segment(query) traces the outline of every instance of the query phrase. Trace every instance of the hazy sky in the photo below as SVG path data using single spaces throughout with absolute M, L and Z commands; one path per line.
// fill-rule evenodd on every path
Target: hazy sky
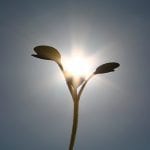
M 61 52 L 62 56 L 71 53 L 72 47 L 81 48 L 87 55 L 95 57 L 96 61 L 92 63 L 94 68 L 103 63 L 111 61 L 117 61 L 122 65 L 116 72 L 95 77 L 88 84 L 81 98 L 80 107 L 79 125 L 75 150 L 150 150 L 150 144 L 150 75 L 150 2 L 147 0 L 95 0 L 40 0 L 12 0 L 0 0 L 0 69 L 0 150 L 67 150 L 69 142 L 72 123 L 72 100 L 58 67 L 52 62 L 36 59 L 30 56 L 33 52 L 33 47 L 44 44 L 53 46 Z

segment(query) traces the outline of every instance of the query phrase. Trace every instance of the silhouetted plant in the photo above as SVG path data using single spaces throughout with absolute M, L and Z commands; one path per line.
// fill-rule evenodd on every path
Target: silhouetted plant
M 67 85 L 73 100 L 74 105 L 73 120 L 72 130 L 71 135 L 69 147 L 69 150 L 73 150 L 75 142 L 77 130 L 78 124 L 79 103 L 80 98 L 83 91 L 87 83 L 94 75 L 107 73 L 115 71 L 114 69 L 120 66 L 120 64 L 115 62 L 111 62 L 101 65 L 100 66 L 96 68 L 95 72 L 94 72 L 86 79 L 83 77 L 76 77 L 72 74 L 68 72 L 64 68 L 61 61 L 61 56 L 58 50 L 52 47 L 44 45 L 40 46 L 38 46 L 34 48 L 34 52 L 35 50 L 36 54 L 32 54 L 34 57 L 47 60 L 51 60 L 57 63 L 63 74 Z M 80 88 L 78 91 L 77 89 L 80 87 Z

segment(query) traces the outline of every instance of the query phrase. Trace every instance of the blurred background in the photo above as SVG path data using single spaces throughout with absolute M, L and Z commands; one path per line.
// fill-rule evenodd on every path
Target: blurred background
M 75 147 L 76 150 L 149 150 L 150 148 L 150 108 L 149 110 L 150 102 L 149 94 L 150 84 L 150 66 L 149 68 L 150 46 L 150 2 L 147 0 L 85 0 L 60 0 L 34 0 L 30 1 L 14 0 L 0 0 L 0 7 L 0 85 L 0 150 L 64 150 L 68 149 L 69 142 L 72 124 L 72 113 L 73 109 L 71 97 L 64 80 L 56 64 L 52 62 L 41 60 L 31 57 L 33 53 L 33 48 L 38 45 L 49 45 L 58 49 L 63 56 L 71 54 L 73 48 L 79 49 L 88 55 L 94 58 L 91 65 L 94 71 L 97 66 L 104 63 L 112 61 L 119 62 L 121 66 L 113 73 L 98 75 L 93 78 L 88 84 L 81 98 L 80 105 L 79 125 Z

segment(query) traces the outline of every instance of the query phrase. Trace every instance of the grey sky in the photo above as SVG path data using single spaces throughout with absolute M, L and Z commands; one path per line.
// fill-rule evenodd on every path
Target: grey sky
M 0 58 L 0 66 L 1 70 L 0 75 L 0 150 L 66 150 L 68 147 L 72 122 L 72 101 L 67 88 L 56 65 L 52 62 L 44 61 L 36 59 L 30 56 L 33 52 L 33 47 L 44 44 L 53 46 L 61 52 L 62 56 L 71 52 L 71 48 L 73 44 L 84 48 L 85 52 L 90 55 L 96 55 L 97 65 L 111 61 L 116 61 L 122 65 L 116 72 L 100 76 L 97 76 L 90 81 L 81 98 L 80 108 L 79 125 L 75 149 L 80 150 L 150 150 L 150 108 L 149 110 L 150 102 L 149 94 L 150 84 L 149 80 L 150 74 L 149 60 L 150 56 L 150 8 L 150 2 L 145 0 L 107 0 L 103 1 L 97 0 L 80 0 L 72 1 L 62 0 L 60 1 L 56 0 L 52 1 L 34 0 L 19 1 L 1 0 L 0 5 Z

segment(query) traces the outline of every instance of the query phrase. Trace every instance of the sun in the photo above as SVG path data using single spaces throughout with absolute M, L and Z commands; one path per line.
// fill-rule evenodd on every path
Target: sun
M 82 54 L 82 53 L 78 51 L 75 53 L 71 54 L 71 56 L 65 56 L 65 58 L 63 62 L 64 67 L 66 71 L 72 74 L 73 76 L 78 77 L 82 76 L 83 77 L 87 77 L 91 72 L 91 67 L 90 69 L 91 64 L 90 63 L 90 59 Z
M 72 74 L 76 76 L 86 76 L 84 75 L 88 74 L 89 70 L 88 66 L 89 68 L 88 64 L 85 59 L 78 56 L 71 58 L 67 61 L 65 65 L 65 69 Z

